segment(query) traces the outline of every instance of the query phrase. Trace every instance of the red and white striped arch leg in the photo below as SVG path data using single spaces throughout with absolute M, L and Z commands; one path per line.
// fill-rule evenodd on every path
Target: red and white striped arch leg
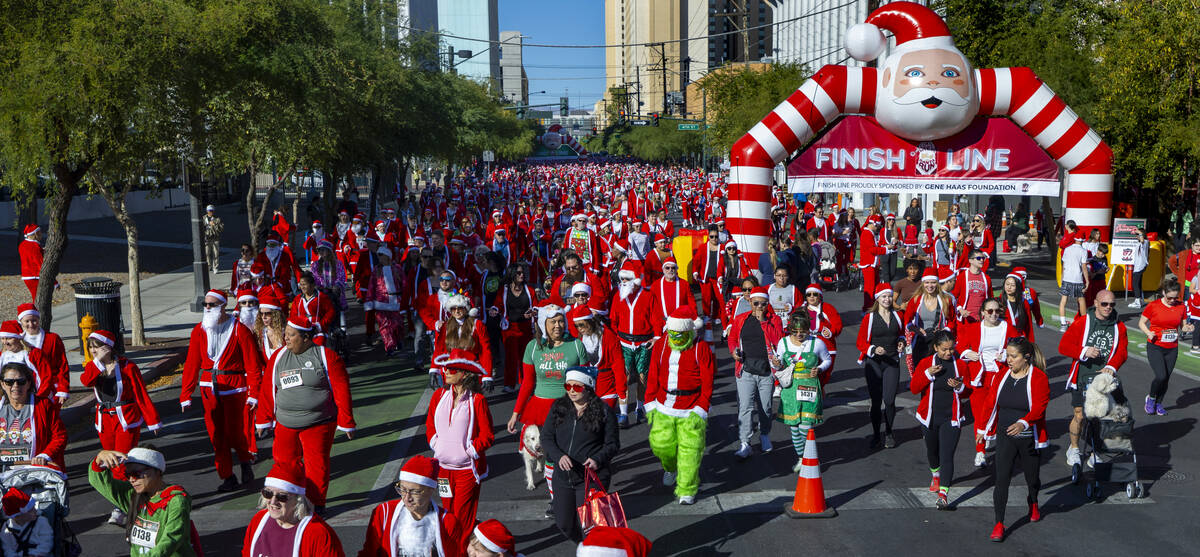
M 842 113 L 874 113 L 877 74 L 874 68 L 827 65 L 822 68 L 735 143 L 731 151 L 731 160 L 727 226 L 739 246 L 754 263 L 763 254 L 772 231 L 770 216 L 773 168 Z M 1099 228 L 1105 240 L 1110 238 L 1112 199 L 1112 153 L 1110 148 L 1047 86 L 1029 68 L 976 69 L 980 98 L 980 115 L 1007 116 L 1020 126 L 1054 159 L 1068 171 L 1066 209 L 1066 219 L 1073 220 L 1084 230 Z

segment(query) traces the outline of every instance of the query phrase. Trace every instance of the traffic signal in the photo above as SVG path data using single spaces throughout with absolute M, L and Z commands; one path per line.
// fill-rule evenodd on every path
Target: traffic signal
M 626 119 L 626 111 L 622 110 L 619 113 L 619 119 L 618 123 L 620 124 L 624 124 Z
M 656 112 L 652 114 L 652 125 L 654 126 L 658 126 L 659 124 L 659 113 Z
M 592 136 L 597 135 L 598 131 L 597 132 L 597 127 L 593 126 L 592 129 Z
M 526 111 L 525 108 L 520 108 L 516 109 L 516 117 L 519 119 L 525 119 L 525 115 Z
M 560 97 L 560 117 L 567 117 L 569 112 L 569 102 L 568 97 Z

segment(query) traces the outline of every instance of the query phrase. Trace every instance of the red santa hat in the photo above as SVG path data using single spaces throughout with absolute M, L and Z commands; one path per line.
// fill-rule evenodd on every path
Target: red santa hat
M 95 340 L 110 347 L 114 347 L 116 343 L 116 337 L 112 332 L 105 330 L 96 330 L 89 334 L 88 339 L 91 340 Z
M 313 324 L 307 316 L 300 315 L 297 315 L 289 317 L 287 324 L 294 329 L 300 331 L 313 331 Z
M 306 491 L 304 474 L 296 465 L 290 464 L 285 460 L 276 460 L 265 480 L 264 487 L 280 492 L 304 496 Z
M 258 301 L 258 298 L 254 290 L 247 288 L 242 288 L 237 291 L 237 302 L 240 303 L 244 301 Z
M 267 238 L 267 242 L 272 242 L 282 243 L 282 238 L 280 234 L 276 231 L 273 230 L 268 233 Z
M 589 320 L 593 319 L 593 313 L 591 309 L 585 305 L 580 305 L 572 308 L 567 314 L 568 319 L 573 323 L 579 321 Z
M 17 319 L 19 320 L 23 318 L 28 315 L 36 316 L 40 316 L 40 315 L 33 303 L 23 303 L 18 306 L 18 314 Z
M 673 266 L 678 268 L 678 264 L 673 256 L 669 256 L 662 260 L 662 267 L 664 268 L 669 265 Z
M 890 284 L 885 282 L 883 282 L 876 285 L 874 294 L 874 298 L 877 299 L 882 296 L 888 294 L 893 294 L 893 290 Z
M 0 499 L 5 517 L 11 517 L 31 511 L 35 508 L 36 502 L 30 495 L 15 487 L 10 487 Z
M 733 239 L 729 240 L 723 245 L 723 249 L 727 250 L 730 248 L 737 249 L 737 244 Z
M 939 281 L 939 274 L 937 270 L 932 267 L 926 267 L 923 272 L 921 280 L 924 281 L 928 281 L 930 280 L 935 281 Z
M 578 220 L 587 220 L 587 215 L 583 213 L 575 213 L 571 218 L 571 222 Z
M 896 215 L 894 213 L 890 212 L 886 214 L 886 220 L 894 220 L 896 219 Z
M 265 291 L 260 294 L 259 301 L 259 307 L 260 311 L 281 311 L 285 303 L 278 295 L 271 291 Z
M 338 211 L 338 215 L 341 216 L 341 215 L 345 215 L 349 216 L 349 214 L 347 210 L 343 209 Z
M 40 227 L 35 224 L 31 223 L 24 226 L 23 235 L 27 237 L 35 233 L 40 230 Z
M 577 548 L 576 557 L 648 557 L 653 544 L 644 536 L 629 528 L 623 528 L 603 526 L 596 526 L 591 529 L 581 544 Z
M 669 331 L 675 331 L 680 332 L 693 331 L 703 326 L 703 321 L 699 319 L 695 310 L 692 306 L 685 305 L 679 307 L 672 311 L 666 322 L 665 328 Z
M 437 479 L 440 467 L 438 463 L 435 459 L 421 455 L 417 455 L 410 458 L 403 464 L 402 469 L 398 477 L 398 481 L 414 483 L 429 488 L 437 489 Z
M 823 290 L 820 284 L 816 283 L 812 283 L 807 286 L 805 290 L 805 294 L 811 293 L 815 293 L 823 295 Z
M 1023 281 L 1027 279 L 1027 269 L 1022 266 L 1012 267 L 1011 274 L 1016 274 Z
M 206 293 L 205 297 L 212 297 L 217 299 L 223 304 L 228 303 L 227 294 L 223 290 L 215 289 L 211 289 Z
M 747 297 L 750 299 L 761 299 L 768 300 L 770 296 L 769 297 L 769 292 L 768 287 L 761 286 L 753 288 Z
M 477 361 L 477 356 L 471 351 L 460 349 L 452 349 L 450 352 L 439 355 L 433 361 L 434 365 L 439 367 L 472 373 L 479 375 L 486 375 L 486 372 L 482 365 Z
M 954 279 L 955 274 L 949 267 L 944 267 L 938 271 L 938 278 L 940 283 L 948 282 Z
M 883 30 L 891 31 L 895 35 L 896 45 L 892 53 L 937 48 L 957 51 L 945 22 L 937 13 L 925 6 L 911 2 L 894 2 L 879 7 L 870 14 L 864 23 L 853 25 L 847 30 L 844 40 L 845 49 L 850 56 L 860 61 L 869 61 L 878 58 L 887 47 L 887 40 L 883 34 Z
M 354 215 L 352 219 L 353 221 L 364 222 L 366 221 L 366 215 L 360 212 Z
M 628 253 L 630 250 L 630 245 L 628 240 L 622 238 L 613 243 L 613 247 L 617 250 L 623 253 Z
M 312 228 L 318 228 L 323 227 L 322 222 L 318 219 L 314 219 L 312 222 Z
M 500 522 L 494 519 L 489 519 L 478 524 L 474 530 L 474 536 L 485 548 L 494 553 L 498 553 L 505 557 L 520 557 L 515 548 L 515 539 L 508 529 Z
M 618 279 L 627 279 L 639 284 L 641 283 L 643 271 L 641 265 L 634 261 L 630 260 L 626 260 L 618 272 Z
M 660 232 L 659 233 L 655 233 L 653 242 L 657 244 L 657 243 L 662 242 L 667 242 L 668 238 Z
M 259 262 L 255 261 L 250 268 L 250 273 L 252 278 L 256 278 L 264 276 L 266 272 L 266 267 Z

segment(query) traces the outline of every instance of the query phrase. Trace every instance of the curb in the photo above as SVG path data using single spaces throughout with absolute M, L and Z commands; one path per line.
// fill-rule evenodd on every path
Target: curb
M 138 366 L 141 371 L 144 384 L 149 385 L 155 381 L 164 374 L 172 371 L 185 360 L 187 351 L 186 347 L 181 347 L 172 350 L 163 357 L 144 366 Z M 61 408 L 60 413 L 60 418 L 65 428 L 70 428 L 78 423 L 91 419 L 94 407 L 94 397 L 84 397 L 77 400 L 74 404 Z

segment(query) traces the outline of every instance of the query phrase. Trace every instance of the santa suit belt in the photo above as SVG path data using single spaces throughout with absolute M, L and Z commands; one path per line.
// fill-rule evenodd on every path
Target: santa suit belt
M 653 339 L 653 334 L 630 334 L 618 331 L 616 335 L 626 342 L 642 344 Z
M 219 396 L 236 394 L 248 391 L 248 387 L 242 387 L 224 391 L 217 391 L 214 386 L 214 382 L 210 381 L 198 381 L 199 386 L 213 390 L 215 394 Z M 208 372 L 211 378 L 215 378 L 221 376 L 226 376 L 245 375 L 245 371 L 236 370 L 202 369 L 201 373 Z
M 687 396 L 691 396 L 699 393 L 701 389 L 675 390 L 671 390 L 669 389 L 665 391 L 670 395 L 678 397 Z
M 100 411 L 111 414 L 115 414 L 120 407 L 132 404 L 132 401 L 98 401 L 97 406 Z

